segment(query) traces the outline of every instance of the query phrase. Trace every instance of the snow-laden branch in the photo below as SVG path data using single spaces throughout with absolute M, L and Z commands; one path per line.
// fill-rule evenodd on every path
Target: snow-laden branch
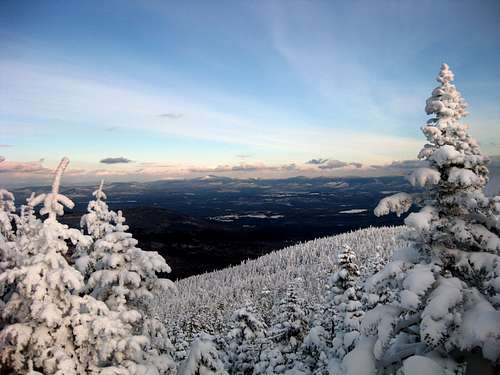
M 382 368 L 390 365 L 397 362 L 400 362 L 406 358 L 416 354 L 420 354 L 426 349 L 426 344 L 422 342 L 416 342 L 418 343 L 401 344 L 395 345 L 385 352 L 384 356 L 380 359 L 379 364 Z
M 61 179 L 63 174 L 69 163 L 69 158 L 64 157 L 61 161 L 56 170 L 54 176 L 51 193 L 45 195 L 44 200 L 44 207 L 40 211 L 41 215 L 48 215 L 48 220 L 56 220 L 57 216 L 62 216 L 64 213 L 64 207 L 71 209 L 74 207 L 74 203 L 70 199 L 63 195 L 59 194 L 60 186 Z M 42 199 L 39 197 L 35 197 L 35 202 Z
M 383 198 L 378 204 L 374 210 L 374 214 L 379 217 L 386 215 L 392 212 L 396 213 L 398 217 L 409 210 L 413 202 L 412 196 L 407 193 L 402 192 Z

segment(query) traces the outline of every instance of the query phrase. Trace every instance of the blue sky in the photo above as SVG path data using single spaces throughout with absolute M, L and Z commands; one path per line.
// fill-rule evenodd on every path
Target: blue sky
M 74 180 L 93 180 L 101 175 L 116 179 L 153 179 L 213 173 L 260 176 L 286 176 L 296 174 L 368 174 L 349 163 L 388 164 L 395 160 L 414 159 L 424 140 L 419 128 L 425 122 L 424 103 L 436 83 L 434 79 L 442 62 L 447 62 L 455 72 L 457 86 L 469 103 L 471 131 L 489 155 L 500 155 L 500 2 L 496 1 L 190 1 L 3 1 L 0 5 L 0 153 L 5 159 L 1 179 L 43 180 L 60 157 L 70 156 Z M 318 170 L 306 161 L 318 158 L 341 161 L 342 167 Z M 128 163 L 100 163 L 103 159 L 120 157 Z

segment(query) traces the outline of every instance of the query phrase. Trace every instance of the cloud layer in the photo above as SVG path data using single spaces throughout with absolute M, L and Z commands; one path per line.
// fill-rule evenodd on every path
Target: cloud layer
M 133 161 L 127 158 L 123 157 L 108 157 L 100 160 L 100 163 L 107 164 L 123 164 L 132 163 Z
M 297 176 L 316 177 L 324 176 L 331 177 L 349 177 L 407 176 L 412 170 L 426 163 L 416 160 L 394 161 L 384 165 L 365 165 L 355 162 L 344 162 L 333 159 L 319 163 L 287 163 L 274 165 L 263 163 L 249 163 L 227 164 L 203 167 L 197 166 L 164 164 L 152 162 L 132 163 L 114 162 L 118 165 L 108 169 L 102 168 L 87 169 L 78 167 L 78 163 L 71 164 L 64 176 L 65 182 L 71 184 L 94 183 L 104 178 L 108 181 L 148 181 L 164 179 L 179 179 L 200 177 L 208 174 L 238 178 L 285 178 Z M 46 166 L 43 159 L 37 161 L 19 162 L 4 160 L 0 157 L 0 186 L 26 186 L 50 183 L 56 163 Z M 491 156 L 490 171 L 490 183 L 487 190 L 490 194 L 500 194 L 500 156 Z M 106 158 L 108 159 L 123 159 L 121 158 Z

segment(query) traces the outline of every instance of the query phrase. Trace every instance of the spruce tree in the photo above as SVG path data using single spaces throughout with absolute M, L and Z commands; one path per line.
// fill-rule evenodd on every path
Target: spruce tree
M 304 282 L 302 278 L 297 278 L 290 282 L 283 297 L 274 310 L 274 314 L 273 319 L 274 323 L 269 330 L 268 338 L 265 340 L 265 344 L 260 356 L 259 361 L 254 370 L 254 374 L 269 374 L 273 373 L 280 374 L 290 370 L 298 372 L 304 370 L 305 366 L 301 361 L 300 354 L 300 348 L 307 333 L 308 325 L 305 301 L 303 297 L 303 284 Z
M 94 239 L 94 241 L 102 238 L 107 234 L 113 231 L 112 219 L 116 219 L 116 212 L 110 211 L 106 202 L 107 197 L 103 189 L 104 181 L 102 179 L 98 187 L 92 194 L 95 199 L 89 202 L 87 208 L 87 214 L 83 215 L 81 219 L 80 225 L 83 230 Z
M 103 200 L 106 198 L 101 185 L 94 195 L 97 199 L 89 203 L 89 213 L 82 218 L 82 224 L 91 235 L 96 239 L 89 248 L 82 247 L 81 256 L 75 261 L 79 268 L 87 270 L 88 276 L 86 281 L 85 292 L 97 299 L 104 302 L 110 310 L 119 312 L 123 315 L 131 314 L 138 317 L 132 323 L 134 334 L 143 335 L 148 339 L 145 350 L 149 360 L 155 362 L 160 373 L 172 373 L 175 367 L 173 359 L 174 349 L 170 342 L 165 325 L 154 317 L 148 307 L 156 292 L 173 288 L 173 284 L 170 280 L 158 278 L 156 272 L 171 272 L 170 268 L 162 257 L 156 252 L 148 252 L 137 247 L 138 242 L 129 231 L 121 210 L 116 213 L 108 211 L 107 207 Z
M 426 188 L 426 193 L 414 195 L 402 193 L 383 199 L 374 211 L 378 215 L 394 212 L 400 214 L 408 210 L 413 202 L 423 205 L 419 212 L 411 213 L 404 221 L 411 230 L 409 236 L 411 244 L 408 248 L 398 250 L 393 261 L 367 282 L 367 289 L 374 294 L 389 288 L 394 292 L 389 302 L 377 306 L 366 314 L 362 327 L 364 335 L 373 336 L 374 340 L 364 340 L 363 345 L 371 344 L 378 367 L 387 369 L 408 368 L 410 363 L 430 363 L 441 368 L 456 369 L 467 365 L 467 373 L 492 373 L 500 358 L 500 285 L 497 280 L 500 275 L 500 247 L 498 217 L 500 213 L 500 197 L 486 197 L 483 189 L 488 180 L 487 157 L 481 153 L 478 143 L 468 134 L 468 126 L 459 122 L 466 114 L 466 104 L 452 82 L 454 77 L 448 66 L 444 63 L 437 78 L 439 86 L 435 88 L 426 103 L 426 112 L 433 116 L 422 129 L 428 141 L 418 155 L 427 165 L 415 170 L 409 177 L 410 183 Z M 476 367 L 478 363 L 484 368 L 480 370 Z
M 69 162 L 65 157 L 56 169 L 51 192 L 30 198 L 20 223 L 30 228 L 19 227 L 18 231 L 23 258 L 13 267 L 0 272 L 0 284 L 6 285 L 10 291 L 2 296 L 3 304 L 0 327 L 0 368 L 16 373 L 57 374 L 111 373 L 136 374 L 138 368 L 147 368 L 151 365 L 145 364 L 142 348 L 146 345 L 147 338 L 132 335 L 130 323 L 136 318 L 131 315 L 127 316 L 109 311 L 106 305 L 89 296 L 80 297 L 79 292 L 84 286 L 83 276 L 67 262 L 68 242 L 85 244 L 92 240 L 80 232 L 58 222 L 56 217 L 64 214 L 64 207 L 71 208 L 75 205 L 70 199 L 59 193 L 61 177 Z M 32 215 L 32 209 L 43 200 L 44 205 L 40 211 L 41 216 L 47 215 L 43 222 Z M 23 248 L 27 239 L 31 245 Z
M 228 357 L 230 365 L 229 369 L 229 373 L 251 374 L 253 369 L 256 357 L 259 353 L 258 347 L 259 343 L 265 336 L 266 326 L 259 317 L 253 304 L 248 298 L 244 307 L 235 311 L 231 317 L 233 327 L 228 334 Z
M 97 258 L 99 254 L 94 248 L 96 241 L 103 239 L 106 234 L 113 232 L 114 226 L 112 222 L 116 217 L 117 213 L 109 210 L 106 201 L 107 197 L 103 189 L 104 180 L 101 180 L 100 184 L 96 190 L 92 193 L 94 200 L 89 201 L 87 208 L 87 213 L 83 215 L 80 221 L 80 226 L 83 232 L 91 237 L 93 241 L 89 246 L 78 246 L 73 255 L 73 260 L 77 269 L 84 275 L 86 284 L 90 276 L 96 269 Z
M 186 359 L 179 368 L 177 375 L 227 375 L 214 342 L 214 336 L 203 333 L 193 340 L 190 348 L 189 353 Z
M 330 280 L 330 297 L 333 304 L 333 341 L 332 343 L 334 354 L 337 358 L 343 358 L 344 355 L 353 348 L 359 335 L 360 323 L 363 316 L 362 305 L 358 299 L 357 280 L 360 275 L 356 259 L 356 254 L 351 250 L 349 246 L 345 246 L 338 259 L 338 269 L 333 275 Z
M 0 189 L 0 234 L 5 240 L 9 241 L 14 239 L 14 229 L 13 227 L 18 218 L 16 214 L 15 201 L 14 195 L 10 192 L 4 189 Z

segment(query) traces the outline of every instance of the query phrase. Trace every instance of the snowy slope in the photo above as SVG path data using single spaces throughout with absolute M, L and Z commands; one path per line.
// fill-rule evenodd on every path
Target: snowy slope
M 269 310 L 275 301 L 279 299 L 288 283 L 296 277 L 303 277 L 308 304 L 314 304 L 324 296 L 326 280 L 336 269 L 337 252 L 345 245 L 350 246 L 357 254 L 361 269 L 375 259 L 376 252 L 383 258 L 387 259 L 394 248 L 400 244 L 396 237 L 405 231 L 405 227 L 384 227 L 380 228 L 369 228 L 339 235 L 315 240 L 276 251 L 254 260 L 247 261 L 238 266 L 181 280 L 176 283 L 177 289 L 176 293 L 164 293 L 156 298 L 151 312 L 168 324 L 177 321 L 184 330 L 196 332 L 197 328 L 219 330 L 222 324 L 234 310 L 242 306 L 246 297 L 252 299 L 266 320 L 271 315 Z

